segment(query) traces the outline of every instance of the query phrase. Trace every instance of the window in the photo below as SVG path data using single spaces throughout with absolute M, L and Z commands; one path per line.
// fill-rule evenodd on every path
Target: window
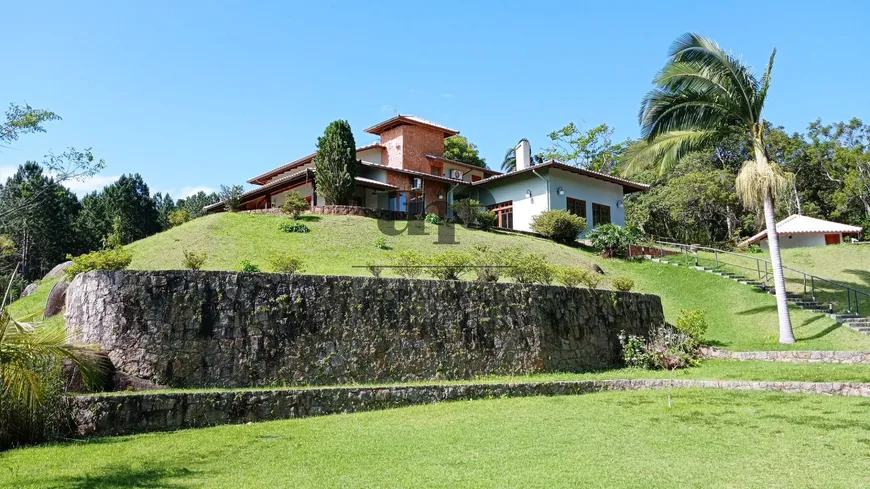
M 600 204 L 592 203 L 592 226 L 595 227 L 605 224 L 609 224 L 611 222 L 610 211 L 610 206 Z
M 497 226 L 506 229 L 513 229 L 513 222 L 512 201 L 506 201 L 493 205 L 487 206 L 486 210 L 495 212 L 497 216 Z
M 423 194 L 418 192 L 400 191 L 388 193 L 388 204 L 389 210 L 395 211 L 406 212 L 413 214 L 420 214 L 424 212 L 425 208 L 425 200 Z
M 430 168 L 430 174 L 437 176 L 441 176 L 443 175 L 442 170 L 443 167 L 439 165 L 433 164 L 432 164 Z
M 586 201 L 572 198 L 566 198 L 567 204 L 566 210 L 571 214 L 581 217 L 585 219 L 586 217 Z
M 476 182 L 482 179 L 480 176 L 476 175 L 472 175 L 471 178 L 472 182 Z

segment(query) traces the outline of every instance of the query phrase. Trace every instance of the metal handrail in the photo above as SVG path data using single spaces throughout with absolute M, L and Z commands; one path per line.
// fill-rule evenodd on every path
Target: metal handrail
M 772 277 L 773 265 L 771 261 L 762 258 L 699 245 L 689 245 L 655 239 L 654 243 L 680 249 L 685 252 L 687 264 L 689 260 L 689 253 L 695 253 L 695 266 L 698 266 L 697 250 L 701 250 L 714 253 L 715 268 L 720 268 L 719 254 L 725 254 L 756 261 L 758 276 L 761 280 L 761 264 L 764 264 L 764 276 L 763 287 L 768 288 L 768 282 Z M 845 290 L 847 302 L 847 312 L 851 314 L 853 303 L 855 308 L 855 315 L 859 314 L 859 296 L 870 300 L 870 293 L 833 280 L 811 274 L 794 268 L 783 265 L 783 269 L 802 275 L 804 288 L 804 295 L 808 294 L 808 285 L 813 299 L 816 300 L 815 287 L 815 281 L 823 282 Z M 728 265 L 751 270 L 750 268 L 743 266 L 731 264 Z

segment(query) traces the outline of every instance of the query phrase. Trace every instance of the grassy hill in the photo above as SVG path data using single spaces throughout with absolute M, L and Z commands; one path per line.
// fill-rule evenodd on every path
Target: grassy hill
M 633 262 L 604 259 L 588 250 L 565 246 L 527 235 L 469 230 L 459 226 L 448 228 L 455 232 L 455 245 L 437 244 L 438 226 L 416 221 L 408 231 L 387 235 L 376 220 L 354 216 L 303 216 L 311 233 L 285 233 L 277 227 L 283 216 L 264 214 L 229 214 L 223 213 L 204 217 L 127 246 L 134 256 L 131 269 L 177 269 L 182 267 L 183 250 L 205 251 L 209 257 L 204 269 L 235 270 L 241 260 L 249 260 L 268 272 L 268 259 L 274 252 L 293 252 L 305 260 L 307 274 L 369 275 L 364 265 L 369 261 L 388 263 L 392 254 L 399 250 L 411 248 L 429 254 L 453 247 L 471 251 L 475 244 L 486 244 L 494 248 L 520 247 L 529 252 L 543 253 L 552 264 L 584 266 L 599 264 L 609 276 L 624 275 L 636 281 L 636 290 L 661 295 L 667 319 L 674 322 L 681 309 L 696 308 L 706 310 L 710 327 L 707 338 L 715 344 L 734 350 L 785 349 L 819 349 L 870 350 L 870 337 L 841 327 L 825 316 L 793 308 L 792 317 L 798 342 L 793 345 L 780 345 L 777 341 L 777 316 L 773 297 L 719 277 L 690 269 L 649 262 Z M 36 294 L 13 305 L 11 311 L 15 314 L 36 311 L 52 283 L 41 284 Z M 390 249 L 379 249 L 374 242 L 383 235 Z M 857 270 L 863 265 L 865 274 L 870 274 L 866 260 L 862 264 L 854 263 L 848 266 Z M 387 269 L 385 276 L 394 275 Z

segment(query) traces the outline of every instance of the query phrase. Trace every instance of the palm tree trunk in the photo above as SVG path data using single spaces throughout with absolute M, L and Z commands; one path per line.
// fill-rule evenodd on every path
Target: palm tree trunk
M 795 342 L 787 304 L 786 289 L 775 219 L 775 214 L 772 196 L 768 193 L 764 200 L 763 209 L 767 232 L 767 237 L 773 270 L 775 293 L 779 322 L 779 343 L 791 344 Z M 757 143 L 756 148 L 756 159 L 767 165 L 768 161 L 763 151 L 759 151 Z

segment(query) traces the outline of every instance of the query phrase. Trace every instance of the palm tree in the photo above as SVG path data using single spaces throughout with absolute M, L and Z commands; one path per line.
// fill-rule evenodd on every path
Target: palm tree
M 790 176 L 769 158 L 764 139 L 764 122 L 761 113 L 770 84 L 771 71 L 776 51 L 772 52 L 765 71 L 760 80 L 739 60 L 727 53 L 713 41 L 697 34 L 687 33 L 680 37 L 670 49 L 668 61 L 654 79 L 655 88 L 643 98 L 639 115 L 642 139 L 629 153 L 629 170 L 658 165 L 663 172 L 690 152 L 702 149 L 735 134 L 746 139 L 754 150 L 754 159 L 743 164 L 736 181 L 737 192 L 746 207 L 763 213 L 768 233 L 779 321 L 779 340 L 782 344 L 795 342 L 787 306 L 786 292 L 774 212 L 774 199 L 787 189 Z
M 65 327 L 61 324 L 44 324 L 35 326 L 12 318 L 5 308 L 9 294 L 8 286 L 0 305 L 0 401 L 21 406 L 30 410 L 37 408 L 44 400 L 45 388 L 46 383 L 42 373 L 46 366 L 61 360 L 69 360 L 77 367 L 85 384 L 90 386 L 97 385 L 104 374 L 95 349 L 90 346 L 67 342 Z
M 501 167 L 501 171 L 506 173 L 516 171 L 516 148 L 522 142 L 529 142 L 527 139 L 523 138 L 513 147 L 508 149 L 505 154 Z M 543 157 L 539 154 L 535 155 L 531 155 L 531 159 L 530 164 L 534 165 L 543 163 Z

